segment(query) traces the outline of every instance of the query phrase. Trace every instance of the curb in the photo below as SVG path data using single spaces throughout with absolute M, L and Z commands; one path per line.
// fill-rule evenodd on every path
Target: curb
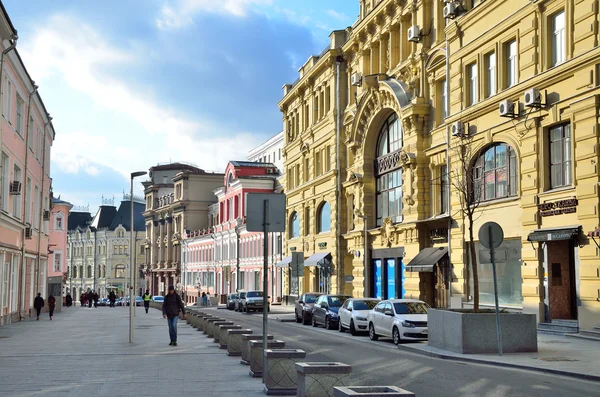
M 276 317 L 276 321 L 278 322 L 287 323 L 295 323 L 296 321 L 296 319 L 292 318 L 284 318 Z
M 413 348 L 406 346 L 399 345 L 396 347 L 400 350 L 434 358 L 464 362 L 468 362 L 492 366 L 521 369 L 549 374 L 554 374 L 574 378 L 585 380 L 600 381 L 600 376 L 582 373 L 546 368 L 517 364 L 484 360 L 475 358 L 450 355 L 431 352 Z

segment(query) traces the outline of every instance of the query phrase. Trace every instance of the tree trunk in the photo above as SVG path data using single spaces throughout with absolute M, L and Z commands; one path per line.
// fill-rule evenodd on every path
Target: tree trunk
M 469 243 L 470 257 L 471 255 L 470 261 L 472 265 L 473 281 L 473 292 L 474 312 L 479 312 L 479 290 L 478 269 L 476 257 L 476 251 L 474 243 L 473 228 L 473 218 L 471 214 L 469 217 Z

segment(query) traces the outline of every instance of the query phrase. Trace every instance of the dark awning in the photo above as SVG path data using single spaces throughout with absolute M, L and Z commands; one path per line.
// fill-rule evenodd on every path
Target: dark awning
M 405 270 L 413 272 L 433 272 L 433 269 L 440 259 L 446 255 L 448 251 L 448 247 L 442 247 L 434 248 L 428 247 L 420 251 L 415 258 L 412 259 L 406 266 Z
M 276 267 L 287 267 L 291 262 L 293 257 L 289 256 L 284 258 L 279 262 L 275 264 Z
M 531 232 L 528 236 L 527 240 L 532 242 L 536 241 L 538 242 L 551 241 L 570 240 L 578 236 L 580 233 L 581 226 L 577 225 L 578 226 L 569 226 L 552 228 L 538 229 Z
M 307 267 L 315 266 L 326 267 L 331 258 L 330 252 L 325 252 L 321 253 L 316 253 L 312 255 L 304 261 L 304 266 Z M 328 262 L 327 257 L 329 257 L 329 261 Z

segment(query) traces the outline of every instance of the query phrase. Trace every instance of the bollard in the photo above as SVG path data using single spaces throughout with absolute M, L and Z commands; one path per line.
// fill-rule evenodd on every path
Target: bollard
M 264 354 L 267 359 L 267 377 L 264 381 L 265 385 L 265 393 L 268 395 L 297 395 L 297 373 L 295 365 L 298 362 L 306 358 L 306 352 L 298 349 L 267 349 Z
M 252 329 L 232 329 L 227 331 L 228 337 L 227 352 L 227 356 L 241 356 L 242 352 L 242 334 L 252 334 Z
M 263 363 L 264 359 L 263 350 L 263 340 L 255 340 L 253 341 L 249 341 L 250 349 L 250 370 L 249 375 L 255 378 L 262 377 L 263 371 Z M 285 342 L 278 340 L 271 341 L 267 341 L 267 349 L 283 349 L 285 346 Z
M 242 334 L 241 337 L 242 342 L 241 345 L 241 358 L 240 363 L 246 365 L 250 365 L 250 341 L 263 341 L 263 335 L 250 335 Z M 273 335 L 267 335 L 267 340 L 273 340 Z
M 351 387 L 333 387 L 333 397 L 373 397 L 415 397 L 415 394 L 406 390 L 393 386 L 353 386 Z
M 333 388 L 337 386 L 348 386 L 351 370 L 351 366 L 343 363 L 335 362 L 301 362 L 296 364 L 298 388 L 297 389 L 297 397 L 333 397 Z
M 207 337 L 211 338 L 212 337 L 214 341 L 218 343 L 219 341 L 219 325 L 234 325 L 234 323 L 230 321 L 220 320 L 222 321 L 216 321 L 212 323 L 212 335 L 208 334 L 207 333 Z
M 213 335 L 214 330 L 213 329 L 213 323 L 217 321 L 225 321 L 222 319 L 217 317 L 213 317 L 207 320 L 207 324 L 203 331 L 207 336 L 208 337 L 212 337 Z
M 228 331 L 231 329 L 241 329 L 242 327 L 238 325 L 220 325 L 219 328 L 219 345 L 220 349 L 227 349 L 228 339 L 229 341 L 229 336 Z

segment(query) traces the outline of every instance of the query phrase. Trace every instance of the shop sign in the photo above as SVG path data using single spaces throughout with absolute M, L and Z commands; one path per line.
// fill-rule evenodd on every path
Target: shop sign
M 430 229 L 430 237 L 432 241 L 435 241 L 446 240 L 448 236 L 448 229 L 446 228 L 436 228 L 434 229 Z
M 573 197 L 573 198 L 538 204 L 538 209 L 539 213 L 542 217 L 573 213 L 575 213 L 578 202 L 577 198 Z

